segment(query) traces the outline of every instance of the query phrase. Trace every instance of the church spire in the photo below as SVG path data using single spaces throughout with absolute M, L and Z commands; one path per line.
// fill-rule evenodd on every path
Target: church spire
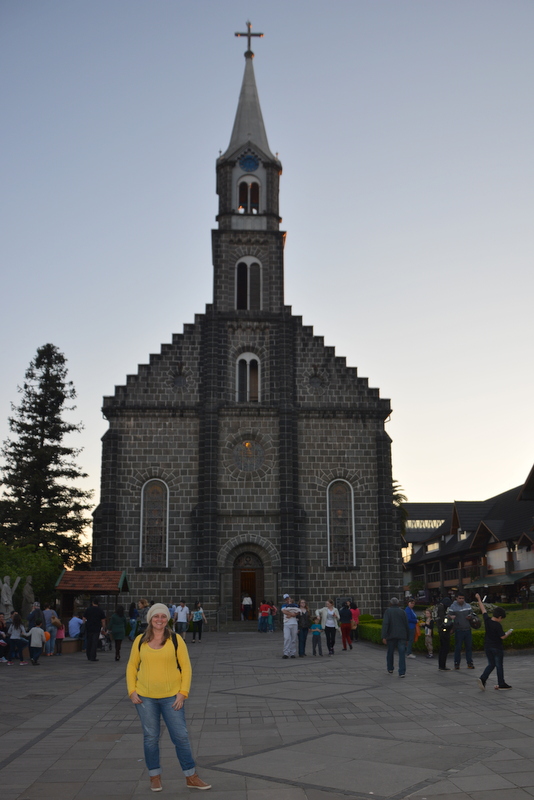
M 222 155 L 222 159 L 229 158 L 240 146 L 251 143 L 257 146 L 267 158 L 275 160 L 275 156 L 270 151 L 260 105 L 255 79 L 253 65 L 254 54 L 251 49 L 251 37 L 263 37 L 263 33 L 251 33 L 251 23 L 247 21 L 247 33 L 236 33 L 235 36 L 239 37 L 246 36 L 248 41 L 248 48 L 244 55 L 246 60 L 243 80 L 230 142 L 226 152 Z

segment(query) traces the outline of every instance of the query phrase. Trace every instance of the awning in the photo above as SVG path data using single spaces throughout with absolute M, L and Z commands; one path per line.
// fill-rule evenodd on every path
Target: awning
M 482 577 L 468 584 L 464 584 L 464 589 L 472 589 L 486 587 L 511 585 L 524 578 L 534 575 L 534 571 L 526 571 L 528 572 L 495 575 Z
M 500 575 L 483 577 L 476 580 L 469 584 L 464 584 L 464 589 L 470 589 L 494 586 L 501 586 L 514 584 L 516 579 L 514 579 L 511 575 L 504 574 Z

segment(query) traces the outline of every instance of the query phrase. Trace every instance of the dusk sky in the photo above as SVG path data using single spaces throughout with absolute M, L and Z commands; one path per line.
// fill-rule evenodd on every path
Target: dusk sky
M 98 502 L 100 439 L 108 427 L 101 414 L 102 397 L 119 385 L 212 300 L 211 228 L 216 227 L 215 161 L 228 146 L 243 73 L 246 40 L 234 38 L 248 20 L 266 37 L 254 40 L 254 67 L 270 147 L 282 161 L 280 206 L 287 237 L 285 256 L 285 302 L 392 403 L 393 413 L 386 428 L 393 441 L 394 474 L 411 501 L 481 500 L 523 483 L 534 462 L 532 323 L 534 230 L 534 3 L 530 0 L 328 0 L 242 2 L 238 0 L 0 0 L 1 205 L 0 254 L 2 269 L 0 440 L 8 435 L 7 416 L 36 348 L 50 341 L 63 351 L 79 396 L 73 420 L 82 420 L 86 429 L 72 441 L 85 449 L 79 459 Z

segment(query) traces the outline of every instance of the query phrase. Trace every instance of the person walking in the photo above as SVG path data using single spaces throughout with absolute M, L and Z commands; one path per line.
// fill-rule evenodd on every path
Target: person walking
M 330 657 L 334 655 L 336 632 L 339 628 L 339 621 L 340 617 L 338 609 L 335 607 L 332 599 L 328 599 L 324 607 L 316 611 L 316 616 L 319 616 L 323 630 L 325 631 L 326 641 Z
M 477 682 L 481 689 L 485 691 L 487 679 L 496 668 L 498 684 L 494 688 L 497 690 L 509 690 L 513 688 L 505 682 L 504 678 L 503 661 L 504 653 L 503 642 L 512 632 L 512 628 L 505 633 L 501 624 L 506 615 L 506 611 L 498 606 L 494 607 L 491 619 L 479 594 L 475 596 L 484 619 L 485 629 L 485 636 L 484 647 L 488 662 L 487 666 Z
M 352 616 L 350 603 L 347 599 L 339 611 L 340 619 L 340 625 L 342 637 L 342 648 L 345 652 L 347 650 L 347 646 L 352 650 L 351 638 L 352 622 Z
M 189 623 L 190 615 L 189 609 L 184 598 L 176 606 L 176 611 L 174 616 L 175 628 L 176 633 L 180 634 L 185 642 L 187 628 Z
M 26 645 L 24 638 L 27 634 L 19 614 L 15 612 L 11 617 L 11 624 L 8 630 L 8 632 L 10 639 L 10 651 L 8 665 L 12 665 L 15 658 L 18 657 L 21 666 L 23 665 L 27 665 L 28 662 L 24 661 L 23 652 Z
M 418 620 L 414 610 L 415 604 L 416 602 L 414 598 L 409 598 L 405 611 L 409 627 L 409 635 L 408 644 L 406 652 L 406 657 L 415 659 L 416 657 L 412 652 L 413 643 L 415 638 L 416 628 Z
M 29 642 L 30 660 L 32 665 L 37 666 L 39 665 L 39 659 L 42 653 L 44 645 L 46 644 L 45 632 L 42 627 L 43 623 L 38 621 L 29 632 Z M 56 640 L 61 642 L 61 639 Z
M 244 593 L 242 600 L 243 619 L 248 620 L 252 618 L 252 611 L 253 603 L 252 599 L 248 593 Z
M 399 599 L 393 596 L 390 601 L 390 607 L 385 611 L 383 619 L 381 634 L 383 643 L 387 645 L 387 670 L 390 675 L 394 672 L 394 653 L 397 649 L 399 658 L 398 671 L 400 678 L 404 678 L 406 671 L 406 662 L 405 657 L 406 647 L 410 634 L 407 616 L 403 610 L 399 607 Z
M 298 638 L 298 653 L 299 657 L 306 657 L 306 643 L 310 626 L 311 624 L 310 611 L 308 605 L 303 598 L 299 602 L 300 613 L 297 620 L 298 624 L 298 630 L 297 634 Z
M 119 661 L 122 643 L 123 640 L 126 636 L 126 619 L 123 605 L 118 605 L 110 621 L 110 630 L 115 646 L 115 661 Z
M 85 623 L 86 649 L 86 655 L 88 660 L 94 662 L 99 661 L 96 656 L 99 638 L 101 630 L 105 627 L 105 622 L 106 616 L 104 611 L 99 606 L 99 600 L 96 596 L 91 599 L 91 605 L 85 610 L 83 619 Z
M 135 639 L 137 626 L 137 621 L 139 613 L 136 607 L 135 602 L 132 602 L 129 607 L 128 614 L 130 626 L 129 637 L 132 642 Z
M 312 633 L 312 650 L 313 656 L 316 656 L 317 649 L 320 657 L 324 654 L 322 652 L 321 635 L 323 631 L 320 621 L 320 619 L 317 615 L 314 619 L 310 629 Z
M 147 612 L 147 630 L 135 639 L 131 649 L 126 674 L 128 696 L 136 708 L 143 730 L 145 762 L 148 770 L 151 790 L 157 792 L 162 790 L 159 741 L 160 737 L 160 722 L 163 718 L 185 777 L 187 788 L 207 790 L 212 787 L 200 779 L 197 774 L 186 725 L 184 704 L 189 695 L 192 673 L 187 647 L 181 636 L 171 632 L 169 625 L 170 611 L 163 603 L 156 603 Z
M 351 633 L 351 640 L 354 642 L 358 640 L 358 627 L 359 623 L 360 611 L 356 603 L 354 602 L 350 604 L 352 618 Z
M 200 601 L 196 601 L 192 613 L 190 614 L 193 626 L 193 630 L 192 643 L 195 643 L 195 637 L 198 632 L 198 640 L 200 644 L 202 636 L 202 631 L 203 623 L 207 623 L 207 621 L 200 603 Z

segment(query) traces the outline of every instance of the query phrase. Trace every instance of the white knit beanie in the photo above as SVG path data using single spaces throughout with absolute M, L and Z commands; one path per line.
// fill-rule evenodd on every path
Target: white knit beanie
M 147 613 L 147 622 L 149 622 L 155 614 L 165 614 L 167 618 L 167 622 L 170 618 L 170 612 L 167 606 L 161 603 L 156 603 L 150 607 Z

